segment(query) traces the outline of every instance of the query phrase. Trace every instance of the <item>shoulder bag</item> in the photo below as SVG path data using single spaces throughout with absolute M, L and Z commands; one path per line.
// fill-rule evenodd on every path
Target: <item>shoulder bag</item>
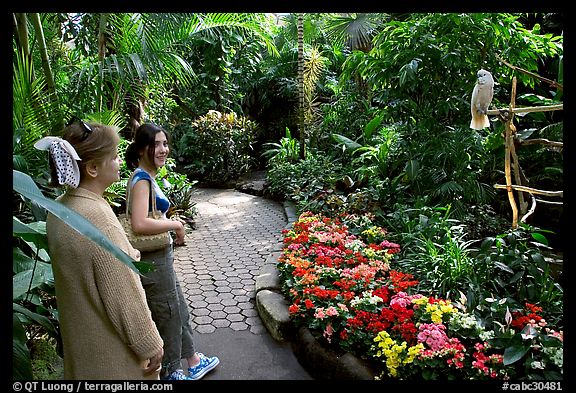
M 169 231 L 156 234 L 138 234 L 133 231 L 130 218 L 130 208 L 131 204 L 130 199 L 130 194 L 132 175 L 127 182 L 126 193 L 126 213 L 120 214 L 118 218 L 124 229 L 128 239 L 134 248 L 142 252 L 147 252 L 159 250 L 169 245 L 171 240 Z M 156 209 L 156 195 L 154 189 L 154 185 L 151 181 L 150 186 L 150 194 L 152 205 L 152 210 L 148 215 L 149 218 L 157 219 L 161 219 L 162 213 Z

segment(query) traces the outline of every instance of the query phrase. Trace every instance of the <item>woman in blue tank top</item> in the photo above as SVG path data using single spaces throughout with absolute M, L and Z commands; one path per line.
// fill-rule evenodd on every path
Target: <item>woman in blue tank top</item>
M 153 319 L 164 342 L 164 353 L 161 377 L 168 380 L 198 380 L 220 363 L 218 357 L 208 357 L 194 350 L 193 333 L 190 322 L 190 313 L 179 282 L 173 267 L 173 244 L 171 243 L 162 250 L 141 253 L 141 260 L 152 263 L 154 267 L 154 271 L 143 274 L 141 278 Z M 148 123 L 140 126 L 136 132 L 134 140 L 127 148 L 125 158 L 128 168 L 134 171 L 131 182 L 126 186 L 130 188 L 131 223 L 134 232 L 145 234 L 156 234 L 172 230 L 175 234 L 174 243 L 182 246 L 185 241 L 185 233 L 184 222 L 178 219 L 169 219 L 165 216 L 171 204 L 156 182 L 155 177 L 159 168 L 165 165 L 169 152 L 169 136 L 166 130 L 156 125 Z M 147 217 L 151 209 L 150 191 L 153 186 L 156 197 L 156 209 L 163 213 L 163 219 L 159 220 Z M 183 371 L 181 365 L 182 359 L 186 359 L 188 366 L 188 374 Z

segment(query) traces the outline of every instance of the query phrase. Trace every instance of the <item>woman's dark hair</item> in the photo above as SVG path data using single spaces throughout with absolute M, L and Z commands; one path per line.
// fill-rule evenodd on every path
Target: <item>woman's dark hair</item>
M 77 118 L 77 121 L 71 122 L 64 129 L 62 138 L 70 143 L 74 148 L 81 159 L 78 164 L 80 170 L 81 178 L 84 176 L 86 164 L 91 161 L 100 162 L 115 153 L 120 140 L 117 127 L 91 122 L 87 123 Z M 49 155 L 49 161 L 51 172 L 50 186 L 54 187 L 59 187 L 56 169 L 51 155 Z
M 146 154 L 149 161 L 154 163 L 155 140 L 157 132 L 163 132 L 170 143 L 170 137 L 167 131 L 163 128 L 152 123 L 144 123 L 136 131 L 133 142 L 127 147 L 125 154 L 125 161 L 127 166 L 131 171 L 137 168 L 139 164 L 140 152 L 145 150 L 144 154 Z

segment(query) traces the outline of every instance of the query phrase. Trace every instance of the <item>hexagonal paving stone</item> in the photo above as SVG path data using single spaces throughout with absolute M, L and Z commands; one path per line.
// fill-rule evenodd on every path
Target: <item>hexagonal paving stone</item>
M 197 214 L 195 218 L 196 229 L 188 232 L 185 246 L 176 248 L 174 267 L 182 285 L 182 289 L 190 306 L 193 322 L 197 331 L 203 333 L 213 332 L 217 328 L 231 328 L 235 330 L 249 330 L 255 334 L 261 334 L 265 329 L 258 315 L 255 303 L 255 280 L 272 252 L 281 249 L 282 231 L 287 225 L 283 206 L 277 202 L 231 190 L 209 189 L 199 189 L 192 196 L 192 202 L 196 202 Z

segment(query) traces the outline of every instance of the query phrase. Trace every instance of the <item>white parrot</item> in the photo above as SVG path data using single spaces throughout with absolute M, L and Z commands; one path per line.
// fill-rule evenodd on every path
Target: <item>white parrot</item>
M 472 118 L 470 124 L 470 128 L 478 130 L 491 126 L 487 114 L 488 109 L 493 97 L 494 80 L 490 72 L 482 69 L 477 72 L 477 82 L 473 90 L 471 100 L 471 112 Z

